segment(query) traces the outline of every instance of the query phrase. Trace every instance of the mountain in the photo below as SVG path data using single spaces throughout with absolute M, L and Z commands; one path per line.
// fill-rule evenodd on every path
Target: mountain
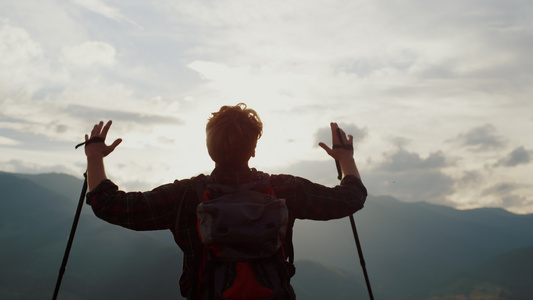
M 457 210 L 453 208 L 425 203 L 404 203 L 390 197 L 376 197 L 368 196 L 364 209 L 354 215 L 356 225 L 370 279 L 375 289 L 376 299 L 427 299 L 435 288 L 447 283 L 450 277 L 462 272 L 469 272 L 481 266 L 494 257 L 509 251 L 533 245 L 533 215 L 515 215 L 500 209 Z M 319 261 L 323 264 L 351 270 L 358 275 L 362 273 L 349 221 L 345 219 L 325 222 L 300 221 L 295 224 L 295 238 L 296 258 Z
M 477 275 L 489 282 L 495 282 L 501 284 L 509 294 L 509 299 L 525 299 L 530 298 L 533 294 L 533 287 L 531 284 L 533 281 L 533 247 L 525 247 L 506 252 L 488 261 L 476 271 Z M 520 280 L 515 279 L 520 278 Z
M 297 270 L 297 274 L 291 282 L 294 288 L 298 299 L 313 300 L 336 299 L 368 299 L 368 294 L 364 281 L 356 275 L 348 271 L 338 268 L 326 266 L 316 262 L 305 260 L 299 260 L 296 264 Z
M 79 199 L 81 193 L 81 189 L 83 184 L 83 174 L 80 174 L 80 179 L 66 174 L 60 173 L 47 173 L 45 174 L 11 174 L 21 179 L 25 179 L 46 189 L 54 192 L 74 201 L 74 200 Z
M 484 299 L 498 299 L 519 300 L 530 299 L 533 294 L 533 287 L 530 282 L 533 282 L 533 247 L 525 247 L 503 253 L 485 262 L 484 264 L 468 273 L 459 273 L 449 279 L 447 283 L 433 290 L 435 296 L 432 300 L 449 299 L 467 299 L 476 297 Z
M 377 197 L 369 196 L 364 209 L 354 215 L 375 299 L 411 300 L 478 299 L 528 299 L 522 296 L 532 294 L 533 232 L 533 215 L 516 215 L 500 209 L 479 209 L 462 211 L 447 207 L 425 203 L 403 203 L 391 197 Z M 62 174 L 23 175 L 0 172 L 0 192 L 2 205 L 0 219 L 0 299 L 32 299 L 51 298 L 82 186 L 81 179 Z M 58 299 L 178 299 L 179 293 L 177 283 L 181 269 L 181 251 L 173 244 L 170 232 L 136 232 L 112 225 L 96 218 L 85 204 Z M 330 299 L 369 299 L 349 222 L 346 218 L 324 222 L 301 220 L 296 221 L 294 239 L 297 273 L 292 282 L 299 300 Z
M 23 176 L 0 173 L 0 191 L 3 208 L 0 212 L 0 266 L 0 299 L 48 299 L 52 296 L 79 197 L 79 192 L 75 199 L 70 199 L 60 194 L 60 190 L 67 189 L 75 180 L 71 178 L 53 183 L 54 191 L 44 188 L 42 184 L 50 180 L 41 176 Z M 181 266 L 181 255 L 177 249 L 156 241 L 147 235 L 140 235 L 135 232 L 105 223 L 93 216 L 85 205 L 85 213 L 80 219 L 70 256 L 58 299 L 152 299 L 179 298 L 176 286 L 178 279 L 177 269 Z M 68 178 L 53 173 L 52 178 Z M 78 180 L 77 185 L 81 191 L 82 182 Z

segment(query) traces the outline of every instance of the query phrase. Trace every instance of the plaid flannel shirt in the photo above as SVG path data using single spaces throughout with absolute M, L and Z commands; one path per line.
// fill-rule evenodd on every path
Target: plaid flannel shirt
M 135 230 L 157 230 L 170 229 L 173 234 L 175 241 L 184 253 L 183 272 L 180 282 L 182 295 L 186 296 L 191 287 L 195 284 L 197 271 L 203 251 L 203 247 L 197 232 L 197 225 L 196 208 L 200 201 L 198 187 L 209 178 L 202 174 L 189 179 L 177 180 L 173 183 L 160 186 L 150 191 L 144 192 L 128 192 L 120 191 L 116 185 L 109 180 L 104 180 L 92 191 L 87 194 L 87 202 L 92 208 L 96 216 L 108 222 Z M 333 188 L 314 183 L 306 179 L 290 175 L 270 175 L 270 183 L 276 196 L 285 199 L 291 223 L 296 219 L 328 220 L 340 218 L 350 215 L 363 208 L 367 193 L 366 189 L 359 178 L 352 176 L 346 176 L 339 185 Z M 239 171 L 233 171 L 214 169 L 209 180 L 217 184 L 234 185 L 254 181 L 258 179 L 256 170 L 247 168 Z

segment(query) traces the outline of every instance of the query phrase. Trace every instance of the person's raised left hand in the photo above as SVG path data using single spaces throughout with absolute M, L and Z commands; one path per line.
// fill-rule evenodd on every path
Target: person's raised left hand
M 97 124 L 95 124 L 91 132 L 90 137 L 87 133 L 85 136 L 85 143 L 86 141 L 85 149 L 85 153 L 87 157 L 104 157 L 113 152 L 116 147 L 122 142 L 121 138 L 116 139 L 111 145 L 106 145 L 105 142 L 106 137 L 112 122 L 110 119 L 104 127 L 103 120 Z

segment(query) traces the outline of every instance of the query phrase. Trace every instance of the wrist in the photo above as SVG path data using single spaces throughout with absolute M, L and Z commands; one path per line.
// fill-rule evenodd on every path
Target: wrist
M 87 179 L 88 183 L 89 191 L 91 191 L 102 181 L 107 178 L 105 170 L 104 161 L 102 155 L 92 155 L 87 157 Z
M 101 154 L 89 154 L 88 153 L 87 158 L 88 163 L 97 162 L 103 162 L 103 159 L 105 157 Z
M 344 157 L 343 159 L 339 160 L 340 163 L 343 176 L 352 175 L 356 176 L 356 177 L 360 178 L 360 176 L 354 159 L 352 155 L 351 157 Z

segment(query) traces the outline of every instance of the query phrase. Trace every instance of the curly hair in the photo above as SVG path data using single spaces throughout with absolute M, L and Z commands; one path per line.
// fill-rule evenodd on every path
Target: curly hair
M 256 111 L 247 107 L 245 103 L 240 103 L 234 106 L 222 106 L 218 112 L 213 112 L 207 123 L 206 130 L 206 141 L 208 152 L 211 158 L 218 164 L 225 167 L 237 167 L 247 163 L 250 158 L 255 155 L 255 148 L 257 144 L 257 140 L 261 137 L 263 125 Z

